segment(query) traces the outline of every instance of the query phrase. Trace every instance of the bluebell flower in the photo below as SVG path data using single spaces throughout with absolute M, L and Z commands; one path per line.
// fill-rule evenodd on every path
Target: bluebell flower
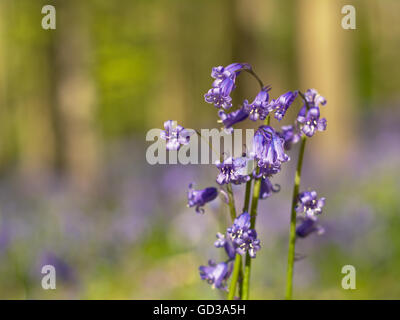
M 224 125 L 225 131 L 229 132 L 230 134 L 233 130 L 233 125 L 244 120 L 248 117 L 248 113 L 242 108 L 228 114 L 221 110 L 218 112 L 218 116 L 219 116 L 221 120 L 220 120 Z
M 232 107 L 232 99 L 230 96 L 231 91 L 234 89 L 234 80 L 231 78 L 227 78 L 220 82 L 218 80 L 218 85 L 212 88 L 206 93 L 204 97 L 205 97 L 205 102 L 214 104 L 214 106 L 218 108 L 228 109 Z
M 286 150 L 290 150 L 293 144 L 296 144 L 300 139 L 300 134 L 298 133 L 293 125 L 286 125 L 288 126 L 283 126 L 281 127 L 281 131 L 276 133 L 280 136 L 280 137 L 284 139 L 284 149 Z
M 208 266 L 200 266 L 199 268 L 200 276 L 202 280 L 206 280 L 212 287 L 225 290 L 227 289 L 226 285 L 226 281 L 229 277 L 232 271 L 232 264 L 229 265 L 225 262 L 216 263 L 212 260 L 209 260 Z
M 284 149 L 284 139 L 279 136 L 272 127 L 264 125 L 258 128 L 254 136 L 253 141 L 253 150 L 252 155 L 258 162 L 258 166 L 262 167 L 266 165 L 276 165 L 290 160 L 289 156 L 285 154 Z
M 300 129 L 307 137 L 311 137 L 318 131 L 322 131 L 326 130 L 327 122 L 325 118 L 320 119 L 320 112 L 319 107 L 311 107 L 308 111 L 306 105 L 304 105 L 300 110 L 297 117 L 297 123 Z
M 259 170 L 258 175 L 255 169 L 253 173 L 254 178 L 259 179 L 261 179 L 260 195 L 259 198 L 261 199 L 265 199 L 269 197 L 275 192 L 279 192 L 280 190 L 280 186 L 278 185 L 273 185 L 269 178 L 281 171 L 281 167 L 280 163 L 275 163 L 274 165 L 266 164 L 262 167 L 259 167 Z
M 272 194 L 280 191 L 280 186 L 278 185 L 273 185 L 269 178 L 267 177 L 261 179 L 260 193 L 259 198 L 261 199 L 265 199 L 271 196 Z
M 316 89 L 308 89 L 305 93 L 304 95 L 307 102 L 310 108 L 315 107 L 319 107 L 319 105 L 320 105 L 324 106 L 326 103 L 327 102 L 325 98 L 318 93 Z
M 247 162 L 247 158 L 243 157 L 235 158 L 230 157 L 222 162 L 218 161 L 217 160 L 216 165 L 220 172 L 216 180 L 217 183 L 221 185 L 231 183 L 238 184 L 249 181 L 250 177 L 248 174 Z
M 256 171 L 255 169 L 252 176 L 257 179 L 261 178 L 265 178 L 270 177 L 280 172 L 281 170 L 281 163 L 279 162 L 275 162 L 274 164 L 270 164 L 266 163 L 264 166 L 260 167 L 259 166 L 259 170 L 258 175 Z
M 316 233 L 321 234 L 325 231 L 323 227 L 319 225 L 317 217 L 313 216 L 314 217 L 304 217 L 300 219 L 301 223 L 296 228 L 296 235 L 299 237 L 303 238 L 314 232 L 318 232 Z
M 251 226 L 251 218 L 249 213 L 247 212 L 243 212 L 242 214 L 235 218 L 234 222 L 232 226 L 233 227 L 228 228 L 228 233 L 231 237 L 233 239 L 242 234 L 243 232 L 248 230 Z
M 253 121 L 257 121 L 258 119 L 263 120 L 266 118 L 269 112 L 269 95 L 268 91 L 271 89 L 270 86 L 267 86 L 262 89 L 257 95 L 254 100 L 250 105 L 248 101 L 249 100 L 244 100 L 243 104 L 243 108 L 246 113 L 249 114 L 249 119 Z
M 308 191 L 302 192 L 298 195 L 297 199 L 297 203 L 295 209 L 297 213 L 304 213 L 308 217 L 312 217 L 316 215 L 318 215 L 322 213 L 322 209 L 325 204 L 325 198 L 323 197 L 319 199 L 317 198 L 317 194 L 314 190 L 312 191 Z
M 166 148 L 169 150 L 179 150 L 180 147 L 189 143 L 191 133 L 180 125 L 179 124 L 178 126 L 176 121 L 169 120 L 164 122 L 164 126 L 165 130 L 161 132 L 160 137 L 165 140 L 167 141 Z
M 307 137 L 311 137 L 318 131 L 322 131 L 326 130 L 327 122 L 325 118 L 320 119 L 320 111 L 319 106 L 322 105 L 322 106 L 326 104 L 326 99 L 322 96 L 314 89 L 308 89 L 304 95 L 306 101 L 301 109 L 298 114 L 297 119 L 297 123 L 302 133 L 304 133 Z
M 221 233 L 217 233 L 216 238 L 217 236 L 217 240 L 214 242 L 214 246 L 217 248 L 219 248 L 224 247 L 225 251 L 227 254 L 229 258 L 229 260 L 233 260 L 235 257 L 236 252 L 231 240 L 225 235 Z
M 298 91 L 289 91 L 276 99 L 275 99 L 271 101 L 269 108 L 274 111 L 274 116 L 278 121 L 282 120 L 282 119 L 286 113 L 287 110 L 293 102 L 297 96 L 298 95 Z
M 215 67 L 212 68 L 211 77 L 217 80 L 223 80 L 229 77 L 235 77 L 240 73 L 240 69 L 245 69 L 243 68 L 251 69 L 250 65 L 246 63 L 233 63 L 225 67 L 221 66 Z
M 250 65 L 243 63 L 234 63 L 225 67 L 220 66 L 212 69 L 211 75 L 215 80 L 212 85 L 212 88 L 204 95 L 206 103 L 212 103 L 215 107 L 219 108 L 228 109 L 232 106 L 230 94 L 235 88 L 235 84 L 236 76 L 240 73 L 240 69 L 246 68 L 251 69 Z
M 217 189 L 214 187 L 210 187 L 200 190 L 194 190 L 193 188 L 193 184 L 192 182 L 189 186 L 188 195 L 188 207 L 196 207 L 196 212 L 199 213 L 204 213 L 204 209 L 202 208 L 206 203 L 211 201 L 215 199 L 217 197 L 218 193 Z
M 257 239 L 257 233 L 255 229 L 250 229 L 251 225 L 250 218 L 250 214 L 244 211 L 240 216 L 235 219 L 233 225 L 227 229 L 227 233 L 230 238 L 237 253 L 242 255 L 248 252 L 251 258 L 256 258 L 256 252 L 261 248 L 259 239 Z

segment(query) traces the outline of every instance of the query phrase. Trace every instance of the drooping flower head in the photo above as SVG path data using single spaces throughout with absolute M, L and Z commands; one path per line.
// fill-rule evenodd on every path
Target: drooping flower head
M 178 126 L 176 121 L 169 120 L 164 122 L 164 126 L 165 130 L 161 131 L 160 137 L 165 140 L 166 140 L 166 148 L 169 150 L 179 150 L 180 147 L 189 143 L 191 134 L 191 132 L 190 132 L 181 126 L 179 124 Z
M 271 178 L 262 178 L 261 180 L 260 193 L 259 198 L 261 199 L 265 199 L 271 196 L 272 194 L 280 191 L 280 186 L 278 185 L 273 185 L 270 179 Z
M 319 225 L 317 216 L 313 216 L 311 217 L 303 217 L 299 220 L 301 221 L 299 225 L 297 226 L 296 231 L 296 235 L 299 237 L 303 238 L 314 232 L 318 232 L 316 233 L 321 234 L 325 231 L 323 227 Z
M 304 105 L 299 112 L 297 118 L 297 123 L 300 129 L 307 137 L 311 137 L 318 131 L 322 131 L 326 130 L 327 122 L 325 118 L 320 119 L 320 111 L 318 107 L 311 107 L 308 111 L 306 105 Z
M 297 202 L 295 209 L 297 213 L 304 213 L 308 217 L 312 217 L 318 215 L 322 213 L 322 209 L 325 203 L 325 198 L 323 198 L 317 199 L 317 195 L 316 191 L 312 190 L 314 191 L 308 191 L 302 192 L 298 195 Z
M 217 189 L 214 187 L 210 187 L 200 190 L 194 190 L 193 188 L 193 184 L 192 182 L 189 186 L 188 195 L 188 207 L 196 207 L 196 212 L 199 213 L 204 213 L 204 209 L 202 208 L 206 203 L 211 201 L 215 199 L 217 197 L 218 193 Z
M 248 117 L 248 113 L 244 111 L 243 107 L 240 109 L 236 110 L 228 114 L 221 110 L 218 113 L 219 118 L 220 116 L 221 121 L 224 125 L 225 131 L 229 133 L 233 132 L 233 125 L 244 120 Z
M 211 76 L 215 79 L 210 90 L 204 95 L 206 103 L 211 103 L 218 108 L 228 109 L 232 106 L 230 94 L 235 88 L 235 84 L 236 76 L 240 73 L 240 69 L 246 68 L 251 69 L 250 65 L 243 63 L 234 63 L 225 67 L 220 66 L 212 69 Z
M 229 77 L 235 77 L 240 73 L 240 69 L 245 69 L 243 68 L 251 69 L 250 65 L 246 63 L 233 63 L 225 67 L 221 66 L 215 67 L 212 68 L 211 77 L 217 80 L 223 80 Z
M 266 118 L 269 112 L 268 105 L 269 107 L 269 93 L 268 93 L 271 88 L 270 86 L 266 86 L 258 93 L 254 100 L 250 105 L 248 101 L 249 100 L 244 100 L 243 104 L 243 108 L 245 112 L 249 114 L 249 119 L 253 121 L 257 121 L 258 119 L 263 120 Z
M 229 277 L 231 273 L 232 269 L 226 262 L 221 262 L 217 264 L 215 261 L 209 259 L 208 266 L 200 266 L 199 269 L 200 276 L 202 280 L 206 280 L 214 288 L 226 290 L 226 281 Z
M 284 139 L 284 149 L 286 150 L 290 150 L 293 144 L 295 144 L 300 140 L 300 136 L 298 132 L 297 134 L 295 127 L 292 125 L 288 125 L 286 126 L 282 126 L 280 132 L 277 132 L 280 137 Z
M 222 162 L 218 161 L 217 160 L 216 165 L 220 172 L 217 178 L 216 182 L 221 185 L 229 183 L 233 183 L 238 184 L 245 182 L 251 179 L 250 178 L 247 171 L 248 170 L 247 165 L 247 158 L 243 157 L 235 158 L 230 157 Z
M 251 225 L 250 216 L 248 212 L 243 212 L 240 216 L 235 219 L 233 225 L 227 229 L 227 233 L 230 238 L 237 253 L 242 255 L 248 252 L 251 258 L 256 258 L 256 252 L 261 248 L 259 239 L 257 239 L 257 233 L 255 229 L 250 229 Z
M 276 99 L 272 100 L 269 108 L 274 111 L 274 116 L 278 121 L 282 120 L 282 119 L 286 113 L 286 112 L 297 96 L 298 95 L 298 91 L 288 91 L 288 92 L 282 95 Z
M 252 154 L 254 158 L 258 161 L 258 166 L 263 167 L 267 165 L 277 165 L 283 162 L 286 162 L 290 160 L 289 156 L 285 154 L 284 149 L 284 139 L 279 136 L 272 127 L 264 125 L 258 128 L 254 136 L 253 141 L 253 150 Z

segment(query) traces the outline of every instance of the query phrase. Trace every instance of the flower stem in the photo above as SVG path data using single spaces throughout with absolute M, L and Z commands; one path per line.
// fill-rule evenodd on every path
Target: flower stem
M 201 134 L 198 130 L 195 130 L 196 134 L 202 139 L 205 141 L 205 142 L 209 147 L 216 155 L 218 157 L 221 159 L 221 155 L 215 150 L 209 142 L 209 141 L 206 140 Z
M 243 291 L 243 277 L 242 258 L 240 254 L 236 254 L 232 277 L 229 288 L 228 299 L 229 300 L 233 300 L 234 298 L 236 287 L 237 282 L 239 281 L 239 295 L 240 297 Z M 245 198 L 243 212 L 247 212 L 249 207 L 252 180 L 249 180 L 246 184 Z
M 258 179 L 254 181 L 254 185 L 252 199 L 250 212 L 251 220 L 251 229 L 254 229 L 255 227 L 257 212 L 258 203 L 261 185 L 261 179 Z M 251 258 L 249 254 L 247 252 L 246 256 L 244 273 L 243 286 L 242 299 L 246 301 L 249 297 L 250 274 L 251 272 Z M 257 175 L 259 172 L 259 168 L 257 168 Z
M 235 259 L 233 270 L 232 277 L 229 288 L 228 296 L 228 300 L 232 300 L 234 299 L 236 290 L 236 286 L 239 276 L 241 270 L 242 258 L 240 254 L 236 254 Z
M 264 85 L 262 81 L 259 77 L 254 71 L 252 68 L 250 68 L 244 67 L 237 71 L 243 71 L 247 72 L 253 76 L 257 81 L 259 84 L 262 90 L 264 87 Z
M 299 192 L 300 183 L 301 179 L 301 173 L 303 160 L 306 141 L 306 137 L 303 135 L 301 142 L 298 161 L 297 166 L 294 183 L 292 202 L 290 226 L 289 237 L 288 262 L 287 271 L 286 296 L 284 297 L 288 300 L 292 300 L 293 282 L 293 275 L 295 252 L 296 230 L 296 214 L 295 207 L 297 199 Z
M 254 183 L 250 213 L 251 217 L 251 228 L 253 229 L 255 228 L 257 212 L 258 203 L 261 186 L 261 179 L 255 179 Z M 241 296 L 242 300 L 248 300 L 249 298 L 250 277 L 251 271 L 251 257 L 247 252 L 245 263 L 244 276 L 242 286 L 242 292 Z M 270 125 L 270 116 L 267 116 L 264 122 L 266 125 Z M 258 175 L 259 171 L 259 167 L 256 168 L 256 174 Z
M 236 217 L 236 211 L 235 206 L 233 193 L 231 184 L 229 183 L 227 186 L 227 192 L 229 201 L 229 205 L 230 215 L 233 222 Z
M 243 263 L 241 263 L 240 266 L 240 272 L 238 281 L 239 283 L 239 297 L 241 298 L 243 294 Z
M 251 188 L 252 180 L 250 180 L 246 183 L 245 198 L 244 203 L 243 212 L 247 212 L 249 208 L 250 198 Z
M 243 277 L 242 272 L 241 263 L 242 265 L 242 259 L 241 255 L 237 254 L 236 253 L 232 277 L 229 287 L 228 300 L 233 300 L 235 295 L 236 289 L 236 285 L 239 277 L 239 275 L 241 279 Z M 234 221 L 236 217 L 236 211 L 234 201 L 233 193 L 231 184 L 227 184 L 227 190 L 229 201 L 229 205 L 230 213 L 232 221 Z
M 252 179 L 246 183 L 245 198 L 243 210 L 243 212 L 248 212 L 250 203 L 251 188 L 252 184 Z M 243 273 L 243 266 L 241 263 L 240 267 L 241 271 L 240 269 L 239 289 L 239 296 L 242 297 L 243 291 L 243 282 L 244 278 Z
M 245 69 L 243 70 L 251 74 L 258 82 L 262 90 L 264 87 L 264 85 L 262 81 L 255 72 L 251 69 Z
M 251 259 L 247 253 L 246 255 L 245 266 L 243 283 L 242 300 L 248 300 L 249 298 L 249 284 L 251 268 Z
M 239 284 L 239 294 L 243 300 L 247 300 L 249 295 L 249 286 L 251 263 L 251 259 L 248 253 L 246 255 L 246 260 L 244 272 L 244 277 L 242 274 L 242 258 L 240 254 L 236 254 L 232 278 L 229 289 L 228 300 L 232 300 L 234 297 L 236 286 L 237 281 L 240 273 L 240 278 L 244 280 Z M 261 184 L 261 180 L 259 179 L 254 181 L 254 186 L 251 207 L 251 228 L 253 229 L 255 226 L 257 211 L 258 202 Z M 246 188 L 243 212 L 247 212 L 249 207 L 252 179 L 246 183 Z M 262 90 L 265 87 L 262 81 L 255 72 L 251 69 L 242 69 L 251 74 L 258 82 Z M 230 184 L 228 186 L 228 194 L 229 198 L 233 197 Z M 270 118 L 268 115 L 265 123 L 269 125 Z M 231 210 L 231 216 L 234 221 L 234 217 Z M 259 172 L 259 168 L 257 168 L 257 175 Z

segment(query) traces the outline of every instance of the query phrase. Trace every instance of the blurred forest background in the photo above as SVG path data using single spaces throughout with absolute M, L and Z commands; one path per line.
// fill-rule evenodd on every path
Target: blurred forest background
M 297 250 L 307 258 L 296 262 L 294 299 L 389 299 L 400 298 L 400 197 L 400 125 L 400 67 L 398 56 L 400 47 L 399 0 L 334 1 L 330 0 L 205 0 L 201 1 L 157 0 L 0 0 L 0 298 L 35 299 L 99 298 L 108 299 L 181 299 L 224 298 L 199 279 L 197 267 L 222 253 L 212 246 L 216 233 L 226 227 L 228 215 L 218 201 L 209 206 L 203 217 L 186 207 L 186 189 L 192 180 L 200 187 L 215 185 L 216 169 L 212 166 L 150 166 L 145 161 L 146 133 L 150 128 L 162 128 L 164 120 L 173 119 L 189 128 L 219 128 L 215 108 L 204 102 L 203 96 L 211 84 L 211 67 L 236 62 L 250 62 L 264 82 L 272 85 L 272 98 L 288 90 L 316 88 L 329 102 L 321 111 L 328 120 L 328 130 L 313 137 L 306 155 L 303 188 L 312 187 L 328 200 L 321 222 L 326 229 L 325 235 L 300 240 Z M 282 299 L 284 293 L 291 187 L 294 171 L 293 160 L 278 177 L 282 192 L 261 203 L 258 229 L 263 247 L 253 265 L 251 298 Z M 246 98 L 252 100 L 258 88 L 251 76 L 243 75 L 233 97 L 236 105 Z M 56 265 L 58 289 L 45 291 L 41 287 L 41 266 L 47 263 Z M 341 267 L 348 264 L 357 268 L 357 290 L 342 290 Z M 57 9 L 57 30 L 43 30 L 41 8 L 49 3 Z M 347 4 L 355 5 L 357 30 L 343 30 L 341 8 Z M 294 119 L 297 105 L 290 110 L 284 124 Z M 242 201 L 241 188 L 236 188 L 238 204 Z M 255 126 L 247 120 L 242 127 Z M 296 160 L 297 148 L 290 155 Z

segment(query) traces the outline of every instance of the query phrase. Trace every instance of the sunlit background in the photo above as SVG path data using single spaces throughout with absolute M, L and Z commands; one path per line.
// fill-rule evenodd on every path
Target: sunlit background
M 194 180 L 198 187 L 215 186 L 216 168 L 212 165 L 149 165 L 145 158 L 147 130 L 161 127 L 166 119 L 173 119 L 189 128 L 219 128 L 216 108 L 204 102 L 203 95 L 211 85 L 211 67 L 245 61 L 252 64 L 265 83 L 271 84 L 273 98 L 289 90 L 315 88 L 329 101 L 321 112 L 328 121 L 327 131 L 317 134 L 307 145 L 302 188 L 314 188 L 328 200 L 320 221 L 327 231 L 322 236 L 314 235 L 298 241 L 296 252 L 306 257 L 295 264 L 294 299 L 400 299 L 400 93 L 400 67 L 398 55 L 400 48 L 399 0 L 334 1 L 330 0 L 221 0 L 188 1 L 170 0 L 92 0 L 88 1 L 0 0 L 0 298 L 35 299 L 217 299 L 225 296 L 199 279 L 198 266 L 223 257 L 221 250 L 213 247 L 216 233 L 227 228 L 229 214 L 219 199 L 207 206 L 203 216 L 186 207 L 187 185 Z M 256 299 L 283 299 L 284 295 L 291 193 L 297 152 L 296 147 L 289 152 L 293 159 L 273 181 L 281 185 L 281 192 L 260 203 L 257 228 L 263 247 L 253 264 L 250 297 Z M 245 73 L 233 95 L 235 107 L 246 98 L 252 100 L 258 89 L 257 83 Z M 42 290 L 41 266 L 52 263 L 57 269 L 57 290 Z M 57 11 L 57 30 L 43 30 L 41 8 L 47 4 L 53 4 Z M 347 3 L 356 7 L 356 30 L 343 30 L 341 9 Z M 356 268 L 356 290 L 341 289 L 342 267 L 349 264 Z M 301 103 L 292 105 L 283 124 L 292 122 Z M 244 200 L 242 186 L 235 189 L 238 208 Z M 239 127 L 254 127 L 254 123 L 246 120 Z

